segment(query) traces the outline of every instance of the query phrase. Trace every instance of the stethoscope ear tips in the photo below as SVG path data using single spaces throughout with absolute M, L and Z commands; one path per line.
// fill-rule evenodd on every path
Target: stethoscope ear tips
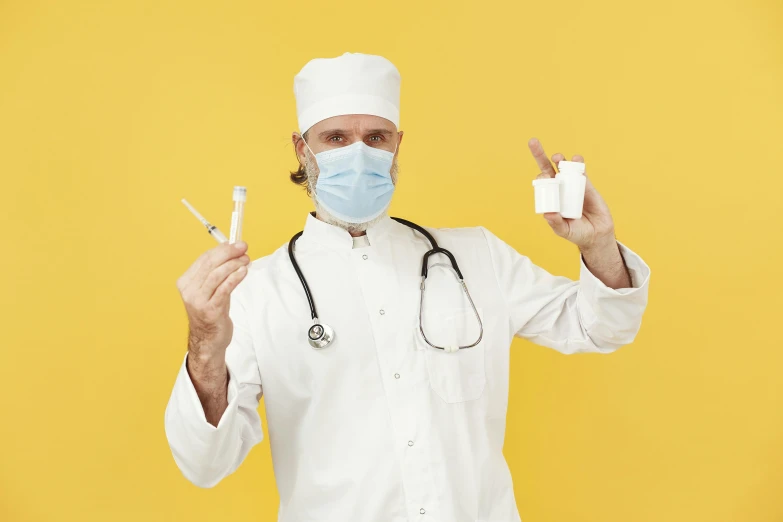
M 332 341 L 334 337 L 334 331 L 327 325 L 318 323 L 316 318 L 316 322 L 308 329 L 308 341 L 311 346 L 316 349 L 326 348 Z

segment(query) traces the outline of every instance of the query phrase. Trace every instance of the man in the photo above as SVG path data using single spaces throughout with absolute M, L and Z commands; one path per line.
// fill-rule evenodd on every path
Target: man
M 636 338 L 647 299 L 649 268 L 636 254 L 615 240 L 613 220 L 605 203 L 588 180 L 582 218 L 565 220 L 556 213 L 544 215 L 555 233 L 580 247 L 580 281 L 553 276 L 482 227 L 455 229 L 424 229 L 455 258 L 439 253 L 428 256 L 428 277 L 422 282 L 422 257 L 432 247 L 423 233 L 390 218 L 386 212 L 396 183 L 398 155 L 403 134 L 399 129 L 399 72 L 389 61 L 379 56 L 346 53 L 337 58 L 311 60 L 295 78 L 299 132 L 291 136 L 301 166 L 291 178 L 307 187 L 317 210 L 308 216 L 292 252 L 315 304 L 311 315 L 334 330 L 332 341 L 322 348 L 308 333 L 313 326 L 308 299 L 286 246 L 250 263 L 244 243 L 219 245 L 201 256 L 178 281 L 190 324 L 189 346 L 165 414 L 166 433 L 177 465 L 192 483 L 209 488 L 237 469 L 252 447 L 263 439 L 257 407 L 263 391 L 276 480 L 280 496 L 280 522 L 374 521 L 519 521 L 511 479 L 502 451 L 508 395 L 509 347 L 515 335 L 565 353 L 612 352 Z M 543 177 L 554 176 L 554 168 L 536 139 L 529 144 Z

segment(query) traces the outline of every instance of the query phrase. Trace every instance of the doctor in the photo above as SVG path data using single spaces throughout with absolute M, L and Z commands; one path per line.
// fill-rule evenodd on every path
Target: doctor
M 509 348 L 514 335 L 567 354 L 591 352 L 609 353 L 635 340 L 646 305 L 650 270 L 636 254 L 615 239 L 613 220 L 604 201 L 588 180 L 583 218 L 568 221 L 555 214 L 544 215 L 555 233 L 579 247 L 579 281 L 550 274 L 484 228 L 426 229 L 454 257 L 469 292 L 464 292 L 457 271 L 445 254 L 430 255 L 425 290 L 421 288 L 422 256 L 433 247 L 422 233 L 390 218 L 387 211 L 397 178 L 397 160 L 403 135 L 398 129 L 400 76 L 393 64 L 379 56 L 346 53 L 339 57 L 309 61 L 294 79 L 299 129 L 292 137 L 301 167 L 290 176 L 312 195 L 316 212 L 306 215 L 303 233 L 291 247 L 287 244 L 251 263 L 244 243 L 218 245 L 200 257 L 177 281 L 189 319 L 188 347 L 165 412 L 165 431 L 177 466 L 188 480 L 201 487 L 211 487 L 236 470 L 263 435 L 257 408 L 263 393 L 279 500 L 279 522 L 519 521 L 509 470 L 502 453 L 509 384 Z M 316 306 L 319 320 L 335 331 L 327 347 L 313 348 L 307 334 L 312 325 L 310 304 L 291 260 L 298 264 Z M 543 177 L 556 172 L 536 139 L 528 143 Z

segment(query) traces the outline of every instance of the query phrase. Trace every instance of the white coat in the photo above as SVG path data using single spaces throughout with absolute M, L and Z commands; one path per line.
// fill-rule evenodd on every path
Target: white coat
M 335 330 L 335 339 L 329 347 L 315 351 L 305 339 L 311 320 L 307 300 L 287 254 L 287 244 L 252 263 L 247 277 L 232 294 L 230 312 L 235 332 L 225 355 L 229 372 L 228 406 L 217 427 L 208 424 L 183 360 L 165 415 L 165 429 L 176 462 L 186 478 L 201 487 L 212 487 L 237 468 L 263 435 L 257 408 L 263 391 L 275 476 L 280 497 L 279 522 L 404 522 L 519 522 L 510 473 L 502 452 L 509 387 L 509 348 L 514 335 L 567 354 L 586 352 L 610 353 L 635 340 L 647 302 L 650 268 L 622 243 L 619 248 L 632 277 L 632 288 L 615 290 L 606 286 L 582 264 L 579 281 L 549 274 L 484 228 L 428 229 L 439 243 L 454 254 L 483 322 L 483 338 L 477 346 L 450 353 L 427 346 L 418 331 L 421 259 L 430 246 L 423 236 L 387 217 L 367 231 L 368 246 L 358 247 L 347 232 L 310 216 L 296 245 L 296 258 L 310 286 L 320 319 Z M 477 338 L 479 324 L 442 255 L 432 256 L 423 309 L 425 333 L 432 342 L 470 344 Z

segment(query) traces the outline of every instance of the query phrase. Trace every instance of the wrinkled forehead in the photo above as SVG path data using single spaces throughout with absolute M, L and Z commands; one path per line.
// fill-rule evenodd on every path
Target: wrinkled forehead
M 378 133 L 392 135 L 397 132 L 397 128 L 395 124 L 388 119 L 379 116 L 367 114 L 346 114 L 327 118 L 318 122 L 308 129 L 307 134 L 311 137 L 318 136 L 331 131 L 349 135 L 355 135 L 359 136 L 372 133 Z

